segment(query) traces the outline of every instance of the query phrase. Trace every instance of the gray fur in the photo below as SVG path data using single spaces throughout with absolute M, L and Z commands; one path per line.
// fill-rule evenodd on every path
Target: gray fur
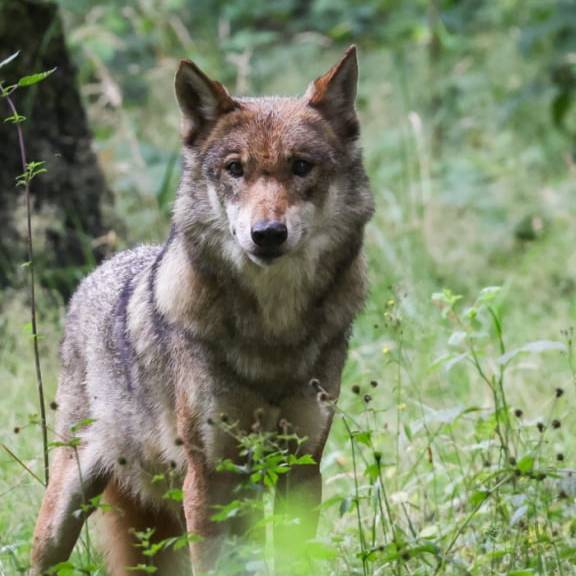
M 229 439 L 206 422 L 218 419 L 222 412 L 248 428 L 256 408 L 262 408 L 271 429 L 286 417 L 300 435 L 308 437 L 307 449 L 319 458 L 331 418 L 330 409 L 319 405 L 309 381 L 315 378 L 336 399 L 352 321 L 363 305 L 366 287 L 362 248 L 364 227 L 374 210 L 359 150 L 354 142 L 323 144 L 330 167 L 317 186 L 315 217 L 319 229 L 308 230 L 304 244 L 269 267 L 260 267 L 249 259 L 230 252 L 237 249 L 225 211 L 216 211 L 208 187 L 216 187 L 222 207 L 232 201 L 226 185 L 219 186 L 217 172 L 208 169 L 216 148 L 191 144 L 184 149 L 184 172 L 175 205 L 171 235 L 163 246 L 141 247 L 118 254 L 84 280 L 70 303 L 61 351 L 62 369 L 57 399 L 59 407 L 57 433 L 67 439 L 72 424 L 88 418 L 94 422 L 81 431 L 82 450 L 99 474 L 150 507 L 171 508 L 176 518 L 181 516 L 181 507 L 162 498 L 167 486 L 151 481 L 160 472 L 181 483 L 192 452 L 197 451 L 210 470 L 219 458 L 235 453 Z M 256 109 L 255 125 L 280 134 L 306 133 L 306 127 L 289 126 L 278 110 L 287 99 L 245 99 L 242 105 Z M 182 428 L 176 415 L 181 404 L 190 412 L 190 424 Z M 313 137 L 322 136 L 322 120 L 319 114 Z

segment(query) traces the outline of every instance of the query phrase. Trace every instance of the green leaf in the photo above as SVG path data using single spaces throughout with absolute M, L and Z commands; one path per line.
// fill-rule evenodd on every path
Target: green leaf
M 534 465 L 534 457 L 528 455 L 521 458 L 517 463 L 517 467 L 519 471 L 525 474 L 532 472 Z
M 470 502 L 473 507 L 479 506 L 481 504 L 489 497 L 489 492 L 483 490 L 479 490 L 474 493 L 470 498 Z
M 19 87 L 25 87 L 33 85 L 38 83 L 42 81 L 52 74 L 56 69 L 56 67 L 50 70 L 30 75 L 25 76 L 19 79 L 18 84 Z
M 358 442 L 363 444 L 367 446 L 371 446 L 371 441 L 372 431 L 368 430 L 369 431 L 355 431 L 352 435 L 354 439 Z
M 521 353 L 541 353 L 547 351 L 560 351 L 565 352 L 567 349 L 566 345 L 562 342 L 545 340 L 540 340 L 538 341 L 530 342 L 518 348 L 512 350 L 501 356 L 498 360 L 499 364 L 504 365 Z
M 163 496 L 163 499 L 171 500 L 179 502 L 183 502 L 183 493 L 182 489 L 178 489 L 174 488 L 176 489 L 171 489 L 165 492 Z
M 20 52 L 21 51 L 18 51 L 16 52 L 5 59 L 1 62 L 0 63 L 0 69 L 7 65 L 17 58 L 19 56 Z

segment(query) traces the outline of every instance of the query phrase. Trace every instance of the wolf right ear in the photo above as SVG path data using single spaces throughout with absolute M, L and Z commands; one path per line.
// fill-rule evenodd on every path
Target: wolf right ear
M 355 101 L 357 92 L 358 74 L 358 67 L 356 46 L 352 45 L 346 51 L 341 60 L 326 73 L 310 84 L 304 97 L 308 101 L 308 105 L 318 110 L 331 124 L 337 133 L 345 139 L 354 140 L 359 136 L 359 126 L 355 108 Z
M 187 144 L 192 144 L 201 133 L 205 133 L 217 120 L 220 116 L 239 107 L 221 83 L 210 79 L 192 62 L 188 60 L 181 60 L 175 79 L 175 91 L 177 100 L 182 113 L 182 136 Z

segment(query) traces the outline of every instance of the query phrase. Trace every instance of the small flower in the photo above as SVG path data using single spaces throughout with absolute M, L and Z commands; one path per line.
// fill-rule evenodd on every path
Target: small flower
M 19 426 L 15 426 L 13 430 L 14 434 L 19 434 L 21 430 L 21 428 Z
M 49 405 L 50 407 L 53 411 L 56 411 L 59 407 L 58 403 L 55 401 L 51 401 Z
M 565 458 L 563 453 L 558 453 L 556 456 L 556 460 L 559 462 L 563 462 Z
M 551 423 L 552 428 L 555 429 L 559 429 L 561 426 L 561 421 L 557 419 L 554 419 Z
M 540 422 L 538 422 L 537 425 L 536 425 L 539 432 L 542 433 L 544 432 L 546 427 L 545 427 L 544 423 Z
M 555 394 L 556 398 L 559 398 L 563 396 L 564 394 L 564 389 L 559 387 L 555 389 Z
M 515 409 L 514 412 L 515 417 L 520 418 L 523 416 L 523 411 L 520 409 Z
M 377 388 L 378 386 L 378 382 L 376 380 L 372 380 L 370 383 L 370 386 L 373 388 Z
M 356 385 L 353 385 L 351 389 L 354 394 L 359 395 L 360 393 L 360 386 Z
M 371 402 L 372 400 L 372 396 L 369 394 L 365 394 L 363 398 L 364 402 L 367 404 Z

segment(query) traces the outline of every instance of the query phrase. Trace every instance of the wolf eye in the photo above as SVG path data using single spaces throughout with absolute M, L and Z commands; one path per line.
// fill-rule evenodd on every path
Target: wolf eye
M 296 159 L 292 165 L 292 170 L 293 174 L 300 177 L 304 177 L 308 175 L 311 171 L 314 165 L 310 162 L 306 160 L 300 159 Z
M 242 177 L 244 173 L 243 167 L 240 161 L 232 161 L 226 164 L 225 168 L 230 175 L 236 178 Z

